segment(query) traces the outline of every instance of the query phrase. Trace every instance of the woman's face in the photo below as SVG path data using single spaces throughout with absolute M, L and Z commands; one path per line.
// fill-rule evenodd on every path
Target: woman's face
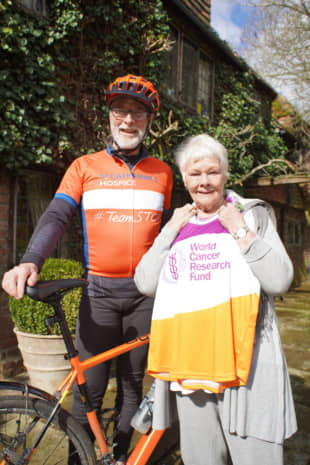
M 186 166 L 184 183 L 188 190 L 199 211 L 198 215 L 202 217 L 215 213 L 222 204 L 224 199 L 224 187 L 227 180 L 227 176 L 223 172 L 219 159 L 214 155 L 197 160 L 193 159 L 189 159 Z

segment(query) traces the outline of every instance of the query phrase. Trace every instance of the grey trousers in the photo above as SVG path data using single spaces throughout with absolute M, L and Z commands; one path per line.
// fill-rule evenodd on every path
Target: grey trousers
M 178 415 L 180 426 L 180 437 L 182 458 L 185 465 L 226 465 L 230 464 L 237 465 L 283 465 L 283 445 L 269 442 L 250 437 L 243 438 L 223 430 L 221 418 L 221 397 L 214 394 L 208 394 L 203 391 L 198 391 L 189 395 L 176 394 Z

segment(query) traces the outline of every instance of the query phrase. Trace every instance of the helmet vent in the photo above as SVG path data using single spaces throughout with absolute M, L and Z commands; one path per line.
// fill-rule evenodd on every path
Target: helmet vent
M 128 76 L 118 77 L 114 82 L 110 84 L 107 90 L 106 95 L 106 100 L 109 105 L 110 101 L 118 95 L 127 95 L 136 98 L 144 103 L 150 107 L 155 112 L 159 110 L 160 102 L 159 103 L 158 93 L 153 86 L 151 82 L 148 81 L 141 76 L 126 75 Z

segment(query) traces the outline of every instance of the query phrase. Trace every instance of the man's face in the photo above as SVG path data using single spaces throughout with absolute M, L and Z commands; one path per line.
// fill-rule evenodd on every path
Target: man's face
M 148 125 L 150 126 L 153 119 L 153 114 L 148 115 L 146 106 L 130 96 L 121 96 L 114 99 L 110 106 L 109 116 L 110 122 L 110 127 L 113 140 L 116 141 L 121 149 L 133 149 L 139 145 L 143 140 L 144 135 Z M 138 153 L 139 149 L 138 149 L 129 154 L 133 155 Z

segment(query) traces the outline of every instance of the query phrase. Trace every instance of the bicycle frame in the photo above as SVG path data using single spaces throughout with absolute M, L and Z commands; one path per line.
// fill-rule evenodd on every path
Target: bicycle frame
M 102 459 L 102 463 L 108 465 L 112 463 L 105 436 L 97 417 L 95 409 L 93 407 L 88 391 L 85 375 L 85 371 L 91 368 L 148 343 L 149 343 L 149 334 L 137 338 L 133 340 L 115 347 L 83 361 L 80 360 L 74 345 L 65 317 L 61 304 L 61 301 L 64 294 L 75 287 L 81 287 L 86 285 L 88 281 L 74 279 L 76 280 L 58 280 L 38 283 L 35 287 L 31 288 L 27 286 L 25 291 L 31 298 L 48 303 L 54 308 L 54 315 L 46 319 L 46 324 L 50 326 L 58 322 L 68 354 L 68 358 L 72 367 L 70 372 L 56 390 L 56 398 L 45 393 L 48 400 L 54 400 L 58 399 L 51 414 L 42 430 L 32 446 L 28 450 L 23 463 L 28 463 L 35 450 L 63 403 L 75 381 L 79 387 L 81 398 L 85 407 L 89 424 L 97 441 Z M 145 465 L 162 436 L 165 430 L 156 430 L 152 429 L 147 433 L 142 435 L 126 462 L 126 465 Z M 39 393 L 40 397 L 44 397 L 44 392 L 30 386 L 29 390 L 32 394 Z M 21 390 L 20 385 L 12 383 L 12 390 Z M 0 465 L 6 465 L 7 461 L 1 460 Z M 26 390 L 28 393 L 28 388 L 26 385 Z
M 84 402 L 87 408 L 89 400 L 84 372 L 92 367 L 105 362 L 125 353 L 148 343 L 149 341 L 149 334 L 140 337 L 116 347 L 83 361 L 79 360 L 78 355 L 69 360 L 73 368 L 58 388 L 57 391 L 61 393 L 61 397 L 59 403 L 61 404 L 70 390 L 75 380 L 80 388 L 82 387 L 82 394 L 84 398 Z M 126 461 L 126 465 L 145 465 L 146 463 L 163 434 L 165 430 L 155 430 L 151 429 L 147 434 L 142 435 L 139 441 Z M 87 411 L 87 417 L 92 430 L 96 438 L 102 456 L 108 453 L 108 447 L 102 430 L 94 410 Z

